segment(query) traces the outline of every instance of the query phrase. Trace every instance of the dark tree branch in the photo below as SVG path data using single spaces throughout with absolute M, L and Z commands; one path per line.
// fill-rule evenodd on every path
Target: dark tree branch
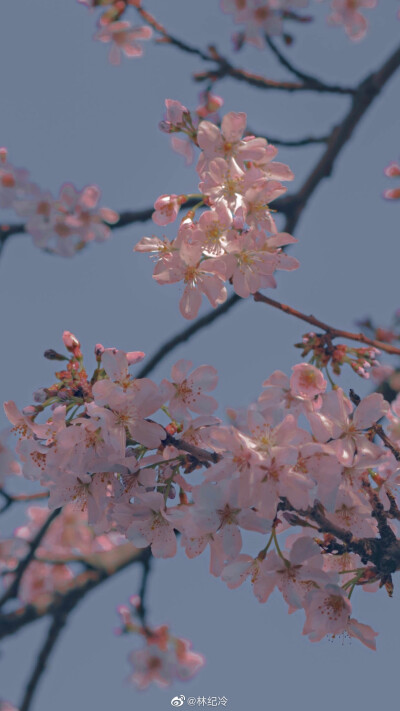
M 359 85 L 353 96 L 351 108 L 340 124 L 334 127 L 328 140 L 326 149 L 299 191 L 295 194 L 280 199 L 277 203 L 279 211 L 288 207 L 289 214 L 285 228 L 287 232 L 293 232 L 303 210 L 322 179 L 331 175 L 336 160 L 344 146 L 351 137 L 355 128 L 385 85 L 400 66 L 400 47 L 398 47 L 385 62 L 380 69 L 366 77 Z
M 302 147 L 315 144 L 328 143 L 329 138 L 328 134 L 327 136 L 311 136 L 305 137 L 301 139 L 292 139 L 294 140 L 275 138 L 276 137 L 263 136 L 267 139 L 268 143 L 278 146 L 287 147 Z M 260 134 L 253 134 L 258 136 Z
M 49 628 L 43 645 L 38 656 L 31 676 L 26 687 L 24 695 L 18 711 L 29 711 L 36 690 L 43 674 L 46 670 L 47 663 L 61 633 L 67 621 L 70 610 L 66 607 L 54 614 L 51 624 Z
M 152 556 L 150 547 L 143 552 L 142 571 L 142 576 L 138 594 L 140 602 L 137 611 L 138 616 L 144 629 L 150 632 L 147 623 L 147 604 L 146 597 L 151 567 Z
M 19 587 L 22 577 L 28 566 L 33 559 L 36 551 L 47 531 L 56 517 L 61 513 L 61 507 L 52 511 L 36 535 L 29 544 L 30 548 L 28 554 L 19 563 L 15 571 L 13 571 L 14 578 L 11 584 L 0 599 L 0 608 L 9 600 L 18 596 Z
M 77 576 L 67 588 L 65 592 L 54 592 L 47 605 L 38 606 L 30 604 L 9 613 L 0 615 L 0 639 L 11 635 L 23 627 L 48 615 L 55 615 L 64 610 L 72 610 L 87 594 L 112 577 L 132 564 L 143 564 L 149 554 L 148 549 L 137 549 L 130 543 L 119 546 L 125 550 L 120 552 L 120 556 L 117 562 L 105 563 L 104 567 L 93 568 Z M 104 554 L 99 554 L 105 558 Z
M 246 135 L 253 136 L 261 137 L 266 139 L 268 143 L 279 146 L 286 147 L 300 147 L 315 144 L 327 143 L 330 137 L 330 134 L 323 136 L 310 136 L 299 139 L 288 140 L 279 138 L 272 137 L 268 135 L 262 135 L 261 132 L 257 132 L 248 126 L 246 129 Z
M 234 66 L 224 57 L 218 53 L 215 47 L 210 47 L 210 57 L 216 64 L 217 68 L 194 74 L 194 79 L 199 82 L 208 81 L 216 81 L 228 77 L 232 78 L 238 81 L 263 90 L 274 90 L 290 92 L 298 92 L 311 91 L 319 93 L 330 93 L 344 95 L 352 95 L 355 90 L 351 87 L 345 87 L 337 85 L 331 85 L 315 79 L 299 82 L 274 80 L 265 77 Z
M 238 295 L 234 294 L 225 302 L 214 310 L 210 311 L 204 316 L 199 318 L 190 325 L 175 335 L 164 343 L 160 347 L 139 371 L 136 376 L 139 378 L 146 377 L 165 357 L 179 345 L 187 341 L 196 333 L 212 323 L 221 316 L 226 313 L 234 306 L 242 300 Z
M 306 90 L 344 94 L 351 94 L 355 90 L 351 88 L 328 84 L 312 76 L 299 71 L 292 67 L 290 71 L 303 81 L 302 83 L 294 82 L 280 82 L 264 78 L 236 68 L 212 46 L 208 47 L 208 53 L 186 42 L 171 35 L 162 24 L 157 21 L 154 17 L 141 6 L 136 8 L 141 18 L 149 24 L 162 38 L 159 43 L 169 44 L 184 52 L 197 56 L 204 61 L 217 63 L 218 69 L 195 75 L 197 82 L 205 79 L 214 80 L 229 76 L 248 83 L 259 88 L 268 89 L 276 89 L 290 91 L 302 91 Z M 287 62 L 284 66 L 292 66 Z M 278 56 L 278 50 L 273 49 Z M 285 61 L 282 57 L 281 64 Z

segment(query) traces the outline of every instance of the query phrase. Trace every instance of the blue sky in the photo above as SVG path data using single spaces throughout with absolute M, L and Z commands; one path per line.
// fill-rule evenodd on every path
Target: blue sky
M 154 566 L 149 597 L 152 623 L 168 623 L 175 634 L 191 639 L 196 650 L 206 654 L 207 666 L 191 683 L 173 685 L 172 690 L 138 693 L 123 681 L 130 671 L 126 659 L 136 640 L 112 636 L 117 622 L 115 607 L 137 591 L 138 571 L 129 569 L 91 596 L 72 614 L 70 624 L 53 656 L 33 709 L 47 711 L 76 709 L 159 711 L 169 708 L 172 695 L 228 697 L 230 711 L 255 710 L 262 706 L 330 711 L 355 704 L 367 711 L 397 695 L 397 661 L 400 653 L 399 596 L 390 601 L 385 594 L 354 593 L 355 616 L 380 631 L 376 655 L 355 641 L 310 643 L 302 634 L 302 612 L 288 616 L 284 602 L 276 595 L 264 607 L 255 600 L 248 586 L 232 592 L 208 573 L 208 555 L 189 562 L 181 552 L 171 561 L 160 561 Z M 117 210 L 147 207 L 162 193 L 188 192 L 196 188 L 196 172 L 171 151 L 168 138 L 157 129 L 166 98 L 174 98 L 195 109 L 199 87 L 191 79 L 191 73 L 204 69 L 199 60 L 169 47 L 146 43 L 142 60 L 125 60 L 118 69 L 107 63 L 108 46 L 92 42 L 96 16 L 73 0 L 57 4 L 52 0 L 7 2 L 2 5 L 3 36 L 0 45 L 0 79 L 2 88 L 1 143 L 8 147 L 11 163 L 29 168 L 33 181 L 56 192 L 67 180 L 80 188 L 94 182 L 103 190 L 103 204 Z M 151 223 L 120 229 L 105 245 L 94 245 L 71 260 L 50 256 L 34 248 L 28 236 L 16 236 L 5 246 L 0 263 L 0 290 L 2 343 L 2 396 L 24 406 L 35 389 L 51 380 L 52 364 L 42 358 L 44 348 L 60 348 L 64 328 L 77 334 L 89 355 L 97 342 L 127 350 L 141 349 L 149 354 L 163 341 L 185 325 L 178 311 L 179 287 L 160 287 L 151 280 L 151 260 L 131 250 L 140 237 L 161 231 Z M 299 243 L 291 251 L 302 263 L 296 273 L 278 273 L 278 289 L 270 295 L 341 328 L 354 330 L 354 320 L 369 314 L 384 325 L 398 306 L 398 205 L 383 202 L 381 192 L 390 184 L 382 169 L 399 154 L 398 100 L 400 85 L 399 75 L 388 84 L 340 156 L 332 177 L 321 183 L 295 231 Z M 167 358 L 151 376 L 157 381 L 168 376 L 172 363 L 183 357 L 215 366 L 221 375 L 217 393 L 221 408 L 244 405 L 256 398 L 263 380 L 277 368 L 289 372 L 300 352 L 292 346 L 308 328 L 285 315 L 248 300 Z M 397 0 L 382 0 L 378 9 L 368 13 L 372 31 L 362 43 L 351 43 L 342 30 L 325 27 L 326 3 L 310 3 L 317 19 L 312 25 L 295 27 L 296 43 L 286 52 L 303 69 L 332 82 L 356 83 L 386 58 L 398 42 Z M 290 138 L 326 133 L 348 110 L 349 97 L 262 92 L 227 79 L 216 87 L 225 100 L 225 111 L 247 111 L 249 124 L 262 134 Z M 203 47 L 213 42 L 238 65 L 277 78 L 288 78 L 269 53 L 246 47 L 237 57 L 230 52 L 231 19 L 219 12 L 217 0 L 149 0 L 149 9 L 177 35 Z M 2 645 L 0 693 L 17 703 L 45 626 L 39 622 Z M 279 159 L 293 167 L 296 190 L 322 149 L 318 147 L 279 150 Z M 346 373 L 340 383 L 366 394 L 370 386 Z

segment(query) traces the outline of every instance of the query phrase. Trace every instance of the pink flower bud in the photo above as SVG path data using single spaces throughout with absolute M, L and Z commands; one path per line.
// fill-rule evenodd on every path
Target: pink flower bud
M 128 362 L 128 365 L 133 365 L 143 360 L 145 356 L 145 353 L 140 351 L 132 351 L 134 352 L 130 352 L 126 353 L 126 357 Z
M 65 346 L 69 351 L 73 351 L 75 348 L 79 348 L 80 344 L 78 340 L 72 333 L 68 331 L 64 331 L 63 334 L 63 341 Z

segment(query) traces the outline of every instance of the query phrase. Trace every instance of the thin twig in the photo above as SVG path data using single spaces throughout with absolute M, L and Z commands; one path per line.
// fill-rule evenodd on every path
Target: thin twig
M 0 489 L 0 495 L 4 498 L 6 502 L 4 506 L 0 511 L 2 513 L 9 508 L 12 504 L 17 503 L 27 503 L 46 499 L 50 496 L 48 492 L 40 492 L 33 494 L 28 494 L 12 495 L 8 493 L 2 489 Z
M 179 39 L 171 35 L 162 24 L 157 21 L 154 16 L 144 9 L 142 5 L 135 8 L 142 19 L 146 22 L 158 33 L 162 36 L 165 42 L 174 46 L 186 53 L 195 55 L 206 61 L 210 61 L 211 59 L 210 55 L 206 53 L 201 49 L 189 44 L 185 41 Z
M 266 42 L 278 60 L 280 64 L 296 77 L 301 80 L 311 88 L 316 91 L 324 91 L 328 85 L 318 78 L 300 70 L 289 61 L 278 48 L 270 37 L 266 36 Z M 354 93 L 355 89 L 350 88 L 334 86 L 330 89 L 339 93 Z
M 267 297 L 259 292 L 257 292 L 253 295 L 254 301 L 264 303 L 282 311 L 326 332 L 332 338 L 340 337 L 349 340 L 357 341 L 394 355 L 400 355 L 400 348 L 391 345 L 383 342 L 371 339 L 361 333 L 354 333 L 333 327 L 316 318 L 312 315 L 307 315 L 290 306 Z
M 283 139 L 267 136 L 263 136 L 267 139 L 268 143 L 278 146 L 287 147 L 302 147 L 310 145 L 317 144 L 327 143 L 329 139 L 328 135 L 325 136 L 311 136 L 305 137 L 301 139 Z M 259 134 L 253 134 L 255 135 L 259 136 Z
M 62 509 L 58 507 L 58 509 L 53 510 L 30 543 L 30 548 L 28 554 L 19 563 L 15 571 L 13 581 L 0 599 L 0 608 L 10 599 L 17 597 L 21 580 L 24 573 L 30 563 L 33 559 L 36 551 L 50 526 L 55 519 L 60 513 Z
M 247 126 L 246 131 L 246 135 L 253 136 L 261 137 L 266 139 L 268 143 L 279 146 L 286 147 L 301 147 L 309 145 L 316 144 L 327 143 L 330 137 L 330 134 L 323 136 L 310 136 L 299 139 L 294 139 L 292 140 L 288 139 L 284 139 L 268 136 L 270 135 L 263 135 L 259 132 L 254 131 L 251 127 Z
M 169 339 L 154 353 L 140 370 L 137 375 L 138 378 L 142 378 L 148 375 L 157 365 L 167 355 L 179 345 L 187 341 L 196 333 L 212 323 L 221 316 L 226 313 L 236 304 L 243 300 L 238 295 L 233 294 L 227 301 L 214 310 L 210 311 L 204 316 L 199 318 L 190 325 L 179 332 Z
M 330 85 L 312 76 L 298 71 L 297 76 L 302 79 L 302 83 L 294 82 L 276 81 L 262 77 L 234 67 L 226 58 L 219 54 L 215 46 L 209 46 L 207 52 L 184 41 L 170 34 L 163 25 L 156 20 L 150 13 L 141 6 L 136 8 L 141 18 L 149 24 L 162 38 L 159 43 L 169 44 L 184 52 L 197 56 L 207 62 L 215 62 L 219 68 L 200 74 L 196 74 L 194 78 L 198 81 L 220 79 L 226 76 L 233 77 L 240 81 L 244 81 L 250 85 L 265 89 L 275 89 L 289 91 L 312 91 L 345 94 L 352 94 L 355 89 L 336 85 Z M 291 73 L 296 73 L 294 69 Z

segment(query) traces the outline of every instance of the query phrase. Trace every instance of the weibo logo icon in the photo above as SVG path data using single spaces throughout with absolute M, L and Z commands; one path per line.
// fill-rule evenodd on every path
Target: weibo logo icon
M 179 707 L 183 705 L 185 700 L 185 696 L 184 695 L 180 695 L 180 696 L 173 697 L 171 700 L 171 705 L 175 707 Z

